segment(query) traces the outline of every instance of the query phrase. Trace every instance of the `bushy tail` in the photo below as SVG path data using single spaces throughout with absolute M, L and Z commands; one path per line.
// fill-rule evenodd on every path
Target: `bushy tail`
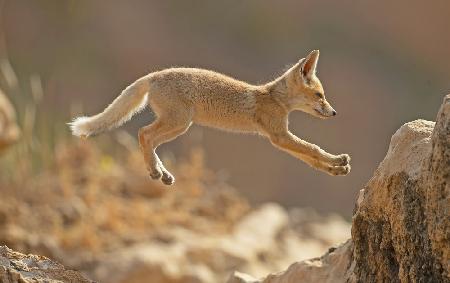
M 89 117 L 79 117 L 74 119 L 69 125 L 74 136 L 86 137 L 100 133 L 120 126 L 132 118 L 132 116 L 144 108 L 147 100 L 147 93 L 149 89 L 149 81 L 146 76 L 139 79 L 126 88 L 102 113 Z

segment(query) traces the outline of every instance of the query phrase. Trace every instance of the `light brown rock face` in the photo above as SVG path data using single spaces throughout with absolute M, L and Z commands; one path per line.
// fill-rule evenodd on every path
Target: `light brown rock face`
M 364 189 L 359 192 L 352 223 L 352 240 L 320 258 L 293 264 L 286 271 L 258 280 L 243 274 L 235 273 L 228 282 L 267 283 L 284 282 L 450 282 L 450 108 L 450 94 L 445 99 L 438 114 L 436 123 L 422 120 L 417 120 L 403 125 L 393 136 L 386 156 Z
M 403 125 L 393 136 L 387 155 L 369 182 L 360 194 L 352 225 L 352 237 L 354 245 L 355 276 L 361 282 L 448 282 L 450 274 L 450 186 L 449 182 L 450 164 L 450 96 L 446 96 L 438 115 L 436 124 L 428 121 L 418 120 Z
M 14 143 L 19 137 L 20 131 L 16 123 L 15 111 L 13 107 L 7 98 L 5 94 L 0 90 L 0 151 L 6 148 L 10 145 Z
M 25 255 L 14 251 L 4 246 L 0 246 L 0 282 L 5 283 L 26 283 L 31 282 L 35 283 L 40 282 L 68 282 L 87 283 L 92 281 L 86 279 L 79 273 L 71 270 L 67 270 L 60 264 L 52 261 L 46 257 L 34 255 Z

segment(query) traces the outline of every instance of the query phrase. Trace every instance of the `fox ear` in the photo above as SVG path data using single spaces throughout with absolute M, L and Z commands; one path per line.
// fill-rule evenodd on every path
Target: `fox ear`
M 310 81 L 313 76 L 314 76 L 316 72 L 316 68 L 319 57 L 319 53 L 320 54 L 318 50 L 313 50 L 305 59 L 301 61 L 300 65 L 300 69 L 301 75 L 306 82 Z

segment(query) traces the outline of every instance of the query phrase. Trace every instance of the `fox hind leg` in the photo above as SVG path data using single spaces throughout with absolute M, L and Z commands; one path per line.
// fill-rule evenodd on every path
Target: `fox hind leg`
M 170 131 L 166 132 L 159 136 L 156 136 L 154 141 L 156 146 L 155 148 L 160 145 L 164 143 L 168 142 L 185 133 L 188 129 L 192 123 L 190 122 L 186 122 L 188 123 L 183 123 L 174 128 Z M 169 185 L 173 184 L 175 180 L 175 179 L 171 173 L 165 168 L 163 164 L 159 159 L 157 155 L 156 155 L 158 162 L 160 168 L 162 172 L 162 176 L 161 179 L 164 184 Z
M 169 115 L 159 118 L 154 122 L 151 125 L 141 128 L 139 132 L 139 143 L 144 156 L 145 163 L 150 175 L 153 179 L 161 179 L 164 184 L 169 185 L 173 184 L 175 180 L 172 174 L 166 169 L 156 153 L 156 148 L 160 145 L 174 139 L 187 131 L 190 125 L 192 124 L 190 116 L 186 112 L 184 116 L 180 114 L 184 114 L 179 112 L 174 115 Z
M 149 172 L 151 179 L 160 179 L 162 175 L 162 172 L 158 163 L 159 159 L 157 155 L 149 138 L 155 131 L 156 133 L 161 126 L 160 121 L 156 121 L 148 126 L 142 127 L 139 131 L 138 138 L 139 136 L 139 142 L 140 148 L 143 154 L 144 160 L 146 167 Z

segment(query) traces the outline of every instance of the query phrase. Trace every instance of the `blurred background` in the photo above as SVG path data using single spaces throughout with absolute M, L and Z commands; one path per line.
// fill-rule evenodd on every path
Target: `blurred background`
M 252 136 L 235 135 L 210 129 L 193 127 L 186 135 L 160 148 L 160 152 L 171 152 L 176 158 L 183 155 L 194 142 L 205 149 L 208 167 L 220 172 L 253 202 L 276 201 L 288 206 L 310 206 L 322 211 L 337 211 L 347 217 L 351 216 L 355 194 L 368 179 L 386 152 L 391 135 L 403 123 L 418 118 L 433 120 L 442 97 L 448 90 L 450 37 L 448 12 L 450 5 L 447 1 L 436 1 L 431 5 L 423 5 L 421 1 L 358 3 L 351 1 L 277 1 L 244 1 L 4 1 L 2 5 L 0 57 L 7 56 L 19 77 L 40 76 L 45 95 L 41 111 L 54 114 L 55 120 L 70 121 L 70 109 L 77 105 L 79 111 L 89 115 L 98 113 L 135 79 L 150 72 L 174 66 L 190 66 L 215 70 L 252 83 L 263 83 L 275 77 L 288 65 L 307 55 L 311 49 L 320 49 L 321 55 L 318 71 L 328 98 L 339 114 L 334 120 L 321 121 L 302 113 L 293 113 L 290 118 L 290 126 L 293 132 L 333 153 L 349 153 L 352 157 L 352 173 L 346 177 L 337 178 L 312 170 L 301 162 L 275 149 L 265 140 Z M 125 127 L 132 135 L 136 135 L 137 129 L 153 120 L 151 113 L 147 110 Z
M 290 156 L 273 148 L 269 142 L 256 136 L 232 134 L 195 126 L 176 140 L 159 148 L 159 152 L 181 177 L 177 190 L 189 185 L 189 165 L 182 170 L 176 164 L 201 154 L 201 163 L 214 177 L 214 182 L 233 187 L 249 207 L 275 201 L 285 208 L 308 207 L 320 214 L 334 214 L 350 220 L 357 193 L 369 179 L 386 152 L 392 135 L 403 123 L 420 118 L 434 120 L 443 96 L 448 93 L 450 70 L 450 17 L 450 2 L 442 0 L 426 4 L 422 1 L 266 1 L 258 0 L 236 1 L 156 1 L 140 0 L 120 1 L 48 0 L 44 1 L 4 0 L 0 2 L 0 87 L 14 105 L 25 142 L 14 146 L 2 162 L 3 193 L 24 186 L 28 174 L 41 175 L 49 168 L 62 168 L 58 153 L 67 156 L 61 145 L 75 143 L 78 151 L 75 159 L 85 157 L 85 147 L 94 147 L 103 154 L 91 173 L 117 163 L 127 169 L 123 156 L 134 146 L 138 128 L 150 123 L 153 118 L 151 111 L 141 113 L 119 130 L 80 143 L 71 137 L 66 123 L 79 114 L 93 115 L 99 112 L 135 79 L 150 72 L 174 66 L 200 67 L 217 71 L 254 84 L 267 82 L 315 48 L 321 51 L 318 70 L 328 100 L 339 113 L 335 118 L 323 121 L 299 112 L 290 114 L 290 129 L 300 137 L 334 154 L 347 153 L 352 157 L 352 172 L 346 177 L 332 177 L 314 170 Z M 145 175 L 145 167 L 136 166 L 134 173 L 125 179 Z M 141 186 L 161 188 L 150 180 L 143 179 Z M 81 161 L 72 165 L 71 170 L 85 164 Z M 75 191 L 84 187 L 78 182 Z

